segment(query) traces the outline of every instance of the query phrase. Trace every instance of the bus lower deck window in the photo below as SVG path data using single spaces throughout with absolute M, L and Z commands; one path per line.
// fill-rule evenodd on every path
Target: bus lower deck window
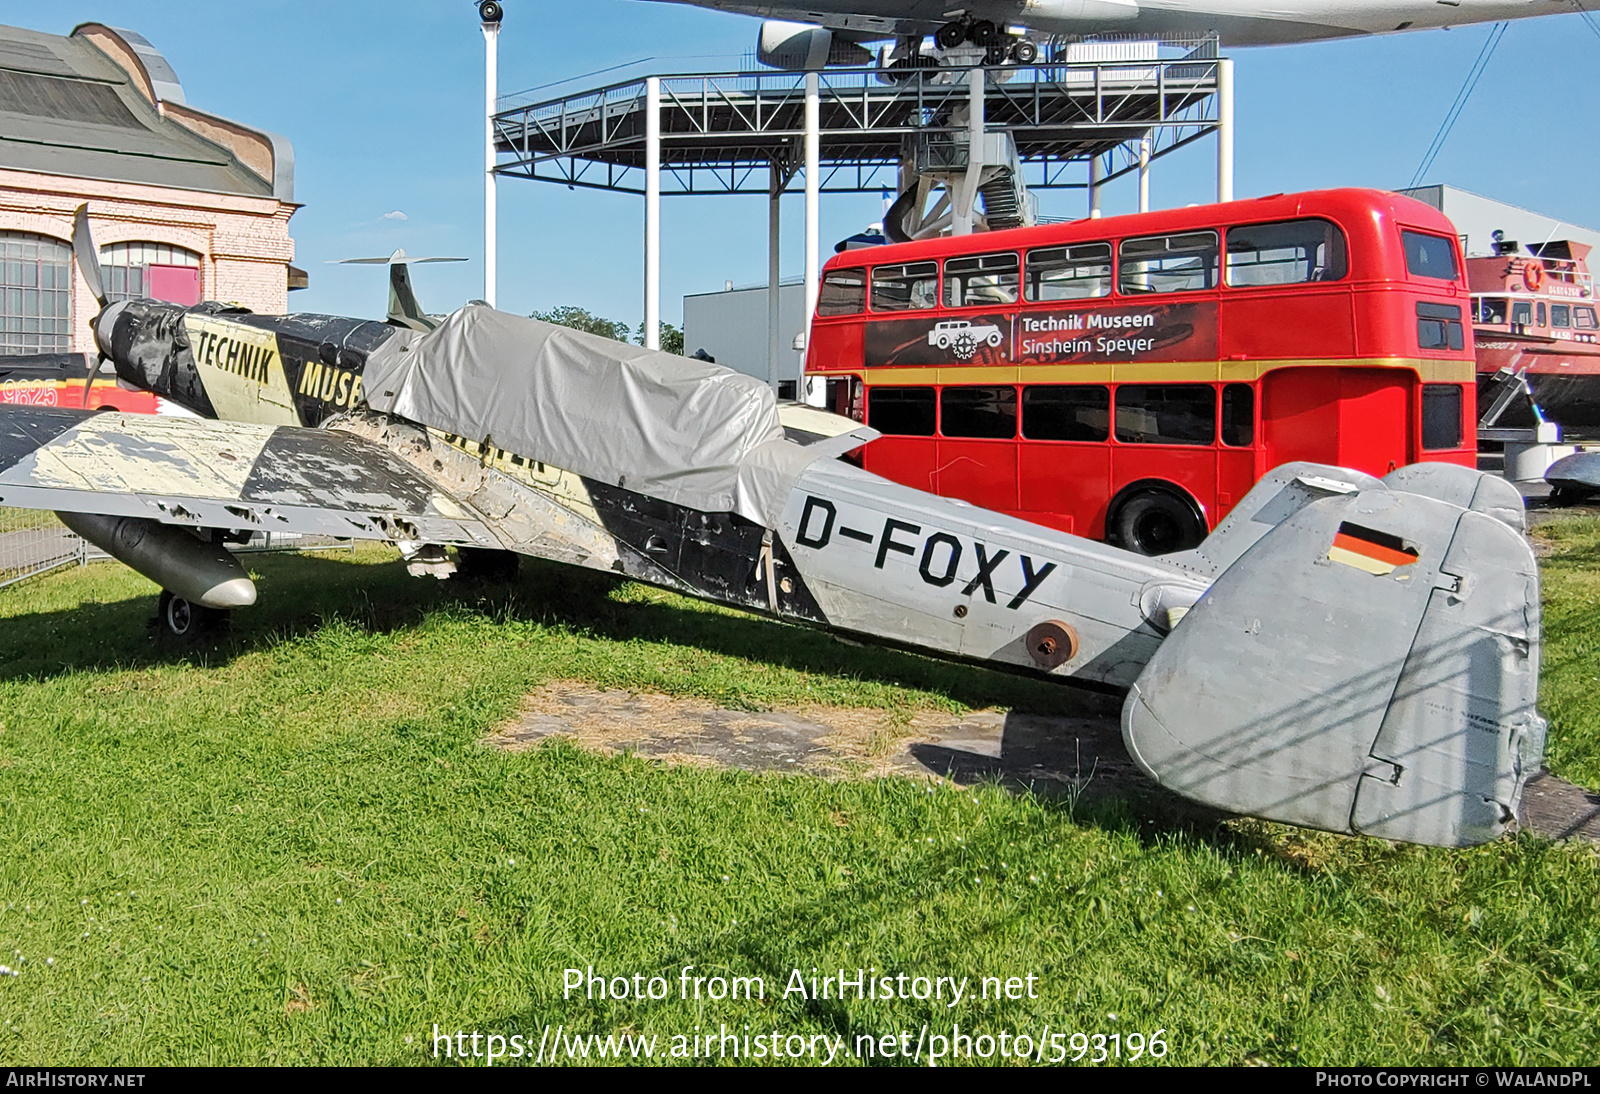
M 944 437 L 1006 439 L 1015 438 L 1017 425 L 1017 395 L 1015 386 L 948 386 L 941 391 L 941 407 L 940 434 Z
M 915 436 L 931 436 L 935 433 L 936 405 L 934 389 L 930 387 L 892 387 L 876 386 L 870 389 L 867 402 L 868 425 L 886 435 Z
M 1432 450 L 1460 448 L 1462 441 L 1462 392 L 1460 386 L 1452 384 L 1425 384 L 1422 391 L 1422 448 Z
M 1123 443 L 1211 445 L 1216 439 L 1216 392 L 1214 387 L 1204 384 L 1126 385 L 1116 388 L 1116 439 Z
M 1023 388 L 1022 409 L 1022 433 L 1025 438 L 1035 440 L 1103 442 L 1109 439 L 1110 390 L 1102 385 L 1031 385 Z
M 1221 434 L 1223 444 L 1234 447 L 1249 447 L 1253 442 L 1254 392 L 1250 384 L 1234 383 L 1224 386 L 1222 396 Z

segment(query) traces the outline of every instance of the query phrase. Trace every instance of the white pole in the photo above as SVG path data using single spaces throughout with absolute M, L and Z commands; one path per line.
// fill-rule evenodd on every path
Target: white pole
M 820 132 L 820 80 L 815 71 L 805 74 L 805 291 L 806 313 L 805 318 L 806 346 L 810 343 L 809 334 L 819 292 Z M 796 399 L 805 401 L 805 377 L 803 355 L 798 367 Z
M 771 167 L 771 178 L 769 184 L 768 339 L 768 381 L 773 390 L 777 391 L 779 361 L 781 350 L 780 274 L 781 198 L 783 182 L 783 171 L 775 161 Z
M 661 110 L 660 77 L 647 77 L 646 186 L 646 224 L 644 345 L 651 349 L 660 349 L 660 234 Z
M 1217 86 L 1218 112 L 1218 153 L 1217 202 L 1229 202 L 1234 200 L 1234 106 L 1233 63 L 1231 59 L 1221 57 L 1218 61 Z
M 951 235 L 965 235 L 973 233 L 978 190 L 985 165 L 984 152 L 986 74 L 982 64 L 973 66 L 969 71 L 968 86 L 968 167 L 953 195 Z
M 1088 215 L 1091 219 L 1101 217 L 1102 213 L 1101 204 L 1101 193 L 1104 174 L 1101 156 L 1096 154 L 1091 157 L 1089 165 L 1089 208 Z
M 1152 150 L 1152 140 L 1148 134 L 1140 139 L 1138 153 L 1138 212 L 1148 212 L 1150 208 L 1150 180 L 1149 175 Z
M 497 203 L 495 166 L 497 161 L 493 116 L 496 111 L 497 69 L 497 40 L 500 29 L 500 23 L 482 23 L 486 48 L 485 181 L 485 246 L 484 269 L 484 300 L 492 307 L 496 305 L 497 283 Z

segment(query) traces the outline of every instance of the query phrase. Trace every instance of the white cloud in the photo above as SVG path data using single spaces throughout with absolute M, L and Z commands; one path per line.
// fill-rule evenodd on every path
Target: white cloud
M 405 221 L 409 219 L 407 215 L 402 211 L 397 209 L 382 215 L 382 219 Z

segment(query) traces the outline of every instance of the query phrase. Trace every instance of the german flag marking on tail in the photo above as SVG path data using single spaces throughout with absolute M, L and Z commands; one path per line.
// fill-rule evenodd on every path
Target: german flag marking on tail
M 1342 522 L 1327 556 L 1330 561 L 1342 563 L 1378 576 L 1386 575 L 1401 567 L 1411 565 L 1418 560 L 1419 552 L 1398 537 L 1347 522 Z

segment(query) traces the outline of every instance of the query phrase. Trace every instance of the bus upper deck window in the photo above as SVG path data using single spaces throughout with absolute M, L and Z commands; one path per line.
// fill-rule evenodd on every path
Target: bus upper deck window
M 1456 262 L 1454 242 L 1448 238 L 1402 229 L 1402 239 L 1408 271 L 1411 275 L 1446 280 L 1455 280 L 1459 278 L 1459 269 Z
M 1035 250 L 1027 253 L 1025 298 L 1031 302 L 1043 302 L 1095 298 L 1109 295 L 1111 290 L 1111 248 L 1109 243 L 1098 242 Z
M 881 312 L 928 309 L 936 306 L 938 289 L 938 264 L 930 261 L 874 268 L 872 272 L 871 306 L 873 311 Z
M 1014 304 L 1017 300 L 1020 271 L 1019 257 L 1014 253 L 998 253 L 946 259 L 944 266 L 945 306 L 953 307 Z
M 1343 279 L 1347 272 L 1346 242 L 1342 231 L 1330 222 L 1318 218 L 1232 228 L 1227 231 L 1227 278 L 1229 286 L 1270 286 Z
M 1207 231 L 1124 240 L 1119 247 L 1119 291 L 1125 294 L 1196 291 L 1214 288 L 1217 284 L 1219 250 L 1217 232 Z
M 915 436 L 933 436 L 935 431 L 936 407 L 935 392 L 932 387 L 895 387 L 875 386 L 869 390 L 867 402 L 868 425 L 886 435 Z
M 856 314 L 865 310 L 865 271 L 861 269 L 838 269 L 827 272 L 820 288 L 817 306 L 817 316 L 834 316 Z

